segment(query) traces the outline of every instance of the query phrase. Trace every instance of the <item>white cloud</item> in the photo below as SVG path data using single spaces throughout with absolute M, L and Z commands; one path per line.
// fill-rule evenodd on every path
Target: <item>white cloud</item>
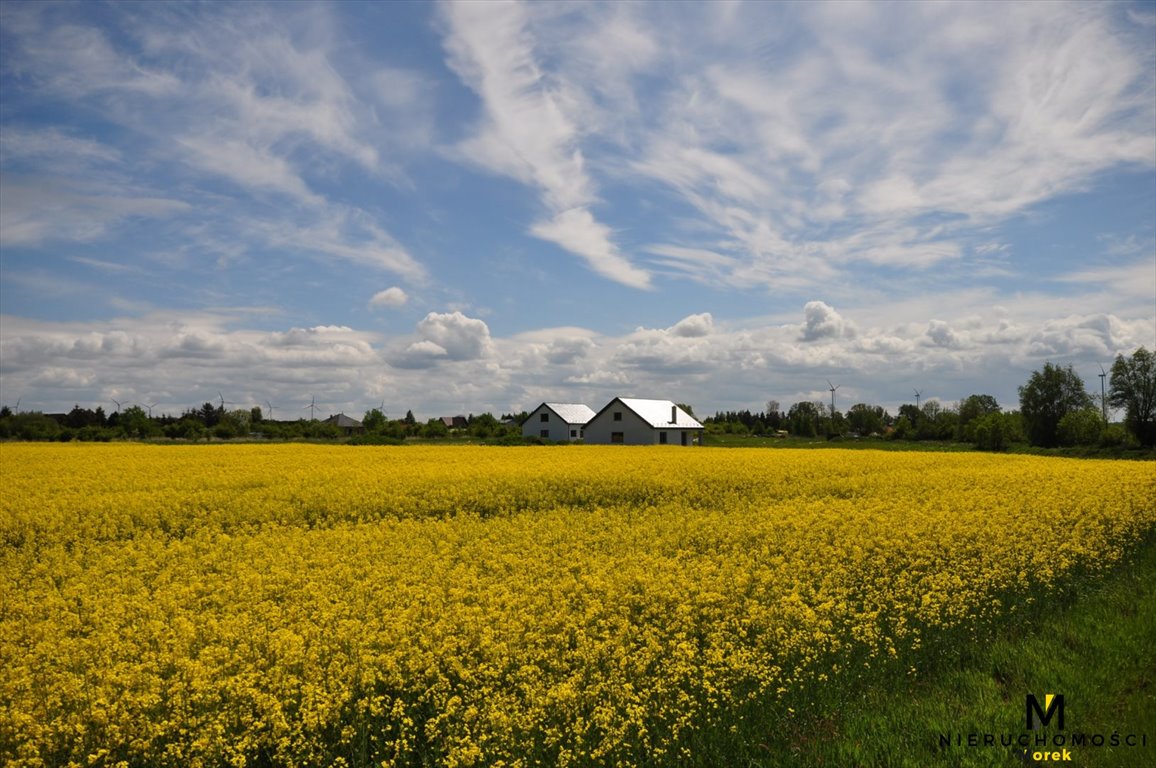
M 404 306 L 408 301 L 409 297 L 403 289 L 396 286 L 378 292 L 371 298 L 369 303 L 370 307 L 389 307 L 394 308 Z
M 0 136 L 0 162 L 6 168 L 23 165 L 33 160 L 38 168 L 44 168 L 46 164 L 71 170 L 77 161 L 84 163 L 113 163 L 122 159 L 122 154 L 116 149 L 93 139 L 70 135 L 57 128 L 33 129 L 7 126 Z
M 534 236 L 557 244 L 565 249 L 582 257 L 595 272 L 625 285 L 637 288 L 648 288 L 650 284 L 649 274 L 643 270 L 633 267 L 614 244 L 608 227 L 599 223 L 586 208 L 573 208 L 557 214 L 552 220 L 535 224 L 530 231 Z
M 482 98 L 485 116 L 476 133 L 457 148 L 462 158 L 497 174 L 508 176 L 538 190 L 551 218 L 534 224 L 529 232 L 581 257 L 597 274 L 633 287 L 644 288 L 649 285 L 649 274 L 629 263 L 612 240 L 610 228 L 597 221 L 588 208 L 597 198 L 592 180 L 586 169 L 578 129 L 556 87 L 549 82 L 535 54 L 535 41 L 526 8 L 520 3 L 487 4 L 453 3 L 442 6 L 448 27 L 445 43 L 450 67 Z
M 1048 296 L 1020 296 L 1020 304 L 975 313 L 976 302 L 945 298 L 941 305 L 897 304 L 884 313 L 866 309 L 836 310 L 817 300 L 800 309 L 800 322 L 747 322 L 738 327 L 691 315 L 667 328 L 642 328 L 617 336 L 574 327 L 548 328 L 495 339 L 484 321 L 457 312 L 429 313 L 410 336 L 387 338 L 338 324 L 260 331 L 249 328 L 252 312 L 157 313 L 105 322 L 50 323 L 6 316 L 0 319 L 0 376 L 7 399 L 27 395 L 29 407 L 58 410 L 108 401 L 160 402 L 159 412 L 177 412 L 217 397 L 218 389 L 243 406 L 273 402 L 280 413 L 297 415 L 313 394 L 326 409 L 357 413 L 386 399 L 393 412 L 413 409 L 424 418 L 444 413 L 518 410 L 548 399 L 585 402 L 596 408 L 615 395 L 667 397 L 696 405 L 700 412 L 760 406 L 772 397 L 784 404 L 826 396 L 825 378 L 841 384 L 839 402 L 874 402 L 893 409 L 910 398 L 912 386 L 947 403 L 981 391 L 993 394 L 1004 406 L 1015 406 L 1016 387 L 1047 360 L 1072 363 L 1088 377 L 1118 354 L 1156 345 L 1156 322 L 1106 313 L 1047 315 Z M 817 339 L 803 339 L 809 320 Z M 707 335 L 680 335 L 690 327 Z
M 417 330 L 425 342 L 431 342 L 442 350 L 447 358 L 455 361 L 480 359 L 493 354 L 493 346 L 488 326 L 480 319 L 467 317 L 458 310 L 451 313 L 430 312 L 423 320 L 418 323 Z M 427 350 L 433 349 L 427 345 L 422 349 Z
M 826 339 L 836 339 L 848 336 L 854 336 L 854 327 L 850 324 L 833 308 L 822 301 L 810 301 L 805 305 L 804 310 L 805 321 L 803 326 L 801 339 L 805 341 L 816 341 Z
M 932 319 L 928 324 L 926 335 L 929 340 L 934 344 L 941 347 L 950 348 L 956 348 L 961 346 L 961 341 L 949 324 L 940 320 Z
M 737 9 L 729 21 L 714 17 L 698 39 L 679 39 L 680 65 L 665 63 L 681 75 L 658 100 L 657 118 L 631 135 L 632 169 L 669 188 L 698 213 L 697 228 L 686 225 L 662 247 L 719 253 L 742 262 L 732 266 L 715 262 L 713 274 L 683 261 L 689 275 L 733 286 L 753 279 L 771 287 L 804 290 L 855 283 L 862 274 L 852 267 L 863 263 L 923 267 L 958 258 L 965 252 L 964 233 L 978 225 L 1001 221 L 1059 193 L 1084 190 L 1099 172 L 1122 166 L 1150 169 L 1156 161 L 1156 146 L 1151 139 L 1151 44 L 1118 32 L 1110 7 L 1017 5 L 1010 14 L 992 5 L 928 5 L 913 13 L 895 6 L 869 5 L 854 9 L 820 4 L 786 13 L 780 6 L 754 4 Z M 712 26 L 726 27 L 727 50 L 712 47 Z M 801 50 L 779 41 L 779 35 L 813 42 Z M 756 67 L 749 64 L 751 49 L 766 53 Z
M 668 330 L 675 336 L 684 337 L 701 337 L 709 335 L 714 329 L 712 313 L 706 312 L 688 316 L 677 323 Z
M 0 210 L 0 241 L 6 246 L 39 246 L 49 242 L 71 241 L 86 242 L 97 240 L 126 220 L 136 218 L 167 219 L 191 211 L 192 207 L 187 202 L 156 196 L 134 195 L 132 188 L 78 187 L 65 180 L 23 178 L 0 175 L 0 196 L 5 200 Z

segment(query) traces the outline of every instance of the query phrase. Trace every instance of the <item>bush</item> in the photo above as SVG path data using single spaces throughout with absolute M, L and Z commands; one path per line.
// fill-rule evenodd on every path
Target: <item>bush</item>
M 1013 442 L 1019 442 L 1024 438 L 1019 422 L 1018 414 L 990 413 L 973 421 L 972 426 L 975 444 L 978 449 L 989 451 L 1003 451 L 1008 449 Z
M 1099 440 L 1104 427 L 1103 420 L 1100 412 L 1094 408 L 1088 408 L 1071 412 L 1063 416 L 1058 423 L 1056 433 L 1059 444 L 1063 446 L 1082 446 L 1095 445 Z
M 1138 442 L 1132 434 L 1121 424 L 1110 424 L 1101 431 L 1099 438 L 1099 445 L 1103 447 L 1112 448 L 1127 447 L 1129 448 L 1138 446 Z
M 366 433 L 351 437 L 346 444 L 353 445 L 404 445 L 405 441 L 403 438 L 393 437 L 386 434 L 376 433 Z

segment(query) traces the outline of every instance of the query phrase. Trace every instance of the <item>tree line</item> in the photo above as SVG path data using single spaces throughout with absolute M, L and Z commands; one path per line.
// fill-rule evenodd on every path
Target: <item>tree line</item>
M 140 406 L 134 405 L 109 414 L 101 407 L 90 409 L 77 405 L 65 414 L 45 414 L 38 412 L 15 413 L 6 406 L 0 408 L 0 438 L 41 441 L 92 441 L 168 439 L 188 441 L 247 438 L 278 440 L 333 439 L 348 437 L 347 432 L 327 420 L 303 419 L 277 421 L 266 417 L 261 408 L 229 409 L 207 402 L 200 407 L 188 409 L 179 416 L 163 415 L 153 417 Z M 409 438 L 444 438 L 454 435 L 478 438 L 502 438 L 521 435 L 520 424 L 529 414 L 503 415 L 500 419 L 488 413 L 463 417 L 451 427 L 438 417 L 419 423 L 411 410 L 401 419 L 389 419 L 379 408 L 366 411 L 362 418 L 363 427 L 353 438 L 355 442 L 384 442 Z
M 845 412 L 833 411 L 823 403 L 801 401 L 782 411 L 777 401 L 769 401 L 762 413 L 748 410 L 720 412 L 703 420 L 707 435 L 732 434 L 838 438 L 851 435 L 915 441 L 926 440 L 968 442 L 983 450 L 1004 450 L 1018 442 L 1044 447 L 1071 446 L 1156 446 L 1156 359 L 1143 346 L 1130 356 L 1117 355 L 1104 398 L 1086 391 L 1083 381 L 1070 364 L 1066 368 L 1048 362 L 1019 387 L 1019 410 L 1005 411 L 990 394 L 974 394 L 949 407 L 932 398 L 922 404 L 903 404 L 893 416 L 881 406 L 858 403 Z M 0 408 L 0 439 L 45 440 L 179 439 L 184 440 L 254 438 L 281 440 L 346 438 L 348 434 L 332 422 L 312 420 L 273 421 L 258 408 L 228 410 L 207 402 L 176 417 L 165 415 L 154 418 L 137 404 L 109 415 L 100 407 L 89 409 L 76 405 L 68 414 L 15 413 L 6 406 Z M 437 417 L 420 423 L 409 410 L 401 419 L 389 419 L 380 408 L 366 410 L 361 420 L 364 428 L 350 439 L 354 442 L 388 442 L 416 438 L 439 439 L 453 435 L 499 441 L 521 442 L 521 425 L 530 414 L 471 415 L 449 425 Z M 1122 423 L 1109 423 L 1107 407 L 1124 412 Z
M 1130 356 L 1118 355 L 1110 371 L 1110 384 L 1103 396 L 1087 392 L 1082 379 L 1070 364 L 1065 367 L 1048 362 L 1019 387 L 1019 410 L 1005 411 L 991 394 L 974 394 L 949 407 L 932 398 L 921 405 L 906 403 L 893 415 L 880 406 L 860 402 L 845 412 L 833 411 L 821 402 L 797 401 L 784 412 L 777 401 L 769 401 L 762 413 L 748 410 L 719 412 L 703 421 L 708 434 L 750 434 L 764 436 L 824 437 L 831 439 L 851 436 L 888 438 L 898 440 L 928 440 L 968 442 L 983 450 L 1004 450 L 1017 442 L 1042 447 L 1081 446 L 1121 447 L 1134 445 L 1152 447 L 1156 444 L 1156 359 L 1143 346 Z M 1124 412 L 1122 424 L 1108 421 L 1107 407 Z

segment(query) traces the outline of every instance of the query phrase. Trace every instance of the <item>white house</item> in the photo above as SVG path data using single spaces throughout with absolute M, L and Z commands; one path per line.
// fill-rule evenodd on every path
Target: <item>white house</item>
M 586 422 L 585 442 L 589 444 L 621 444 L 644 445 L 654 444 L 691 445 L 704 430 L 704 426 L 671 401 L 617 397 Z
M 532 412 L 522 426 L 523 437 L 536 437 L 557 441 L 576 440 L 582 438 L 585 425 L 594 415 L 594 411 L 584 404 L 560 403 L 548 403 L 544 402 Z

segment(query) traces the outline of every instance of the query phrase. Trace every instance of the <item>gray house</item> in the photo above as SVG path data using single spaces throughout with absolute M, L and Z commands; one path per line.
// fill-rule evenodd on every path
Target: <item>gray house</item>
M 363 423 L 348 416 L 343 413 L 326 418 L 324 424 L 336 426 L 340 431 L 347 435 L 351 435 L 363 432 L 364 428 Z
M 616 444 L 639 445 L 665 444 L 690 446 L 700 437 L 704 429 L 703 425 L 672 401 L 616 397 L 586 423 L 584 439 L 587 444 Z
M 532 412 L 522 426 L 523 437 L 536 437 L 558 441 L 575 440 L 583 438 L 583 431 L 587 422 L 594 416 L 594 411 L 584 404 L 564 403 L 548 403 L 544 402 Z

